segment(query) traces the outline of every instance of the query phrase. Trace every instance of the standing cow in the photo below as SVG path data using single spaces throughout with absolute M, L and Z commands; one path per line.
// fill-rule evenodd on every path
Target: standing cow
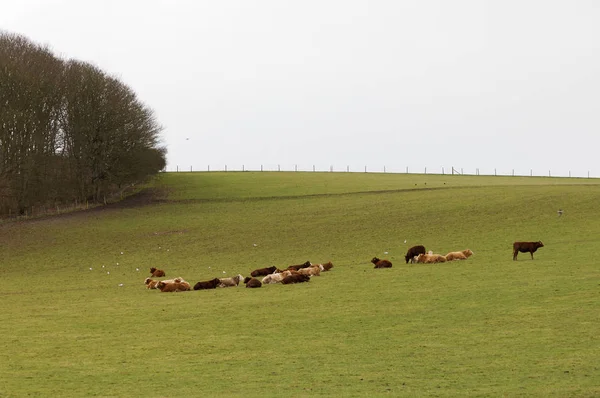
M 426 250 L 424 246 L 422 245 L 416 245 L 418 246 L 414 246 L 409 249 L 408 250 L 405 256 L 406 263 L 408 264 L 409 261 L 420 254 L 425 254 Z
M 524 252 L 522 253 L 529 252 L 531 255 L 531 259 L 534 259 L 533 253 L 539 248 L 544 247 L 544 244 L 540 241 L 536 242 L 513 242 L 513 261 L 517 261 L 517 256 L 519 252 Z

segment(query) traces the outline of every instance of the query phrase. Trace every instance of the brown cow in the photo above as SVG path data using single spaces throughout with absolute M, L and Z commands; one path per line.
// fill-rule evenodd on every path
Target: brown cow
M 310 281 L 310 276 L 301 274 L 297 273 L 299 274 L 292 274 L 283 278 L 281 282 L 282 284 L 286 284 L 301 283 Z
M 166 283 L 162 281 L 158 282 L 157 287 L 162 292 L 172 292 L 187 291 L 191 290 L 190 285 L 189 283 L 185 281 L 177 282 Z
M 517 256 L 519 252 L 530 252 L 532 261 L 534 258 L 533 253 L 539 248 L 544 247 L 544 244 L 540 241 L 536 242 L 513 242 L 513 261 L 517 261 Z
M 193 289 L 196 290 L 211 289 L 215 289 L 220 283 L 220 279 L 218 278 L 214 278 L 214 279 L 207 281 L 202 281 L 198 282 L 195 284 Z
M 271 267 L 269 267 L 258 269 L 257 269 L 251 272 L 251 276 L 254 277 L 261 276 L 265 276 L 273 273 L 278 272 L 276 265 Z
M 380 259 L 376 257 L 375 257 L 370 261 L 375 265 L 374 268 L 390 268 L 392 267 L 392 263 L 388 260 L 383 259 L 383 260 Z
M 155 268 L 156 267 L 152 267 L 150 268 L 151 276 L 154 277 L 163 277 L 165 276 L 165 272 L 163 270 Z
M 250 278 L 246 283 L 245 282 L 246 288 L 259 288 L 263 285 L 262 284 L 258 279 L 254 278 Z
M 406 263 L 408 264 L 409 261 L 420 254 L 425 254 L 426 250 L 424 246 L 422 245 L 418 245 L 410 248 L 408 250 L 405 256 Z
M 329 262 L 321 264 L 323 268 L 322 271 L 329 271 L 332 267 L 333 269 L 333 265 L 331 261 L 329 261 Z

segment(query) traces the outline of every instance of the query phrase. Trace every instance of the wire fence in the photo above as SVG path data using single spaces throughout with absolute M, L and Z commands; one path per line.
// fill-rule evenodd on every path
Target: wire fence
M 493 176 L 538 177 L 596 178 L 598 177 L 589 171 L 555 170 L 534 170 L 486 168 L 458 168 L 453 166 L 447 167 L 443 166 L 430 168 L 426 167 L 411 167 L 407 166 L 403 168 L 380 166 L 371 167 L 366 165 L 361 167 L 347 165 L 342 167 L 331 165 L 300 165 L 264 164 L 247 166 L 243 164 L 233 166 L 226 164 L 222 165 L 208 165 L 203 167 L 193 166 L 181 166 L 177 165 L 165 168 L 162 172 L 281 172 L 326 172 L 369 173 L 414 174 L 449 175 Z

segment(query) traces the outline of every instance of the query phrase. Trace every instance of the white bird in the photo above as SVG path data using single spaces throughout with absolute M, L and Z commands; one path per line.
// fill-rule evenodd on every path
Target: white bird
M 107 274 L 110 274 L 109 270 L 108 272 L 107 270 Z
M 136 268 L 136 271 L 139 271 L 139 268 Z
M 119 253 L 122 255 L 123 255 L 123 252 Z
M 384 251 L 384 254 L 388 254 L 387 250 L 385 253 Z
M 407 240 L 404 240 L 404 243 L 407 243 Z
M 223 271 L 223 274 L 226 274 L 226 271 Z
M 118 285 L 121 287 L 122 285 L 123 287 L 123 283 L 122 283 Z
M 92 270 L 91 266 L 89 269 L 90 270 Z
M 105 268 L 104 264 L 102 267 L 103 268 Z

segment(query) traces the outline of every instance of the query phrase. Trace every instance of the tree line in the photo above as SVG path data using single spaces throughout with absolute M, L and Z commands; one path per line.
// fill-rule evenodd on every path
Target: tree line
M 20 35 L 0 31 L 0 214 L 23 214 L 33 206 L 49 207 L 72 202 L 105 201 L 124 189 L 157 173 L 165 167 L 166 149 L 160 145 L 160 127 L 152 110 L 141 102 L 131 88 L 91 64 L 75 60 L 64 60 L 56 57 L 48 47 L 39 45 Z

